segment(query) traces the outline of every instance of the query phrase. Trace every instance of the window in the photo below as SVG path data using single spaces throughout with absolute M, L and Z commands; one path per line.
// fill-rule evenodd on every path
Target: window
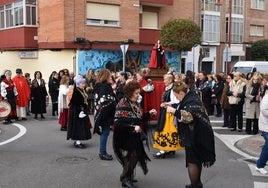
M 250 27 L 250 35 L 253 36 L 264 36 L 264 26 L 252 25 Z
M 236 14 L 244 15 L 243 14 L 243 4 L 244 0 L 233 0 L 233 12 L 231 13 Z
M 17 2 L 15 2 L 14 5 L 14 14 L 15 22 L 15 26 L 23 25 L 23 2 L 21 1 Z
M 5 11 L 6 21 L 5 19 L 6 23 L 6 27 L 8 27 L 6 28 L 14 26 L 13 18 L 12 9 L 12 4 L 7 4 L 9 5 L 5 5 Z
M 218 0 L 202 0 L 202 6 L 203 4 L 202 9 L 204 11 L 218 11 L 216 12 L 220 11 L 220 6 L 217 5 Z
M 202 50 L 205 57 L 210 57 L 210 48 L 208 47 L 202 47 Z
M 251 7 L 252 9 L 256 9 L 265 10 L 265 0 L 251 0 Z
M 158 13 L 156 12 L 145 12 L 145 10 L 142 14 L 142 28 L 158 29 Z
M 110 26 L 119 26 L 120 22 L 120 14 L 119 16 L 120 10 L 120 6 L 118 5 L 114 5 L 95 3 L 87 3 L 87 24 L 90 25 Z
M 220 21 L 220 16 L 214 15 L 209 15 L 205 14 L 201 16 L 201 21 L 202 21 L 201 25 L 201 29 L 203 34 L 203 41 L 210 42 L 219 42 L 220 40 L 220 28 L 221 30 Z
M 4 6 L 0 7 L 0 29 L 5 28 L 5 19 L 4 15 L 5 11 L 4 13 L 4 7 L 2 7 Z
M 29 25 L 37 25 L 37 15 L 36 0 L 26 0 L 26 24 Z
M 241 18 L 232 18 L 231 41 L 233 43 L 242 43 L 243 37 L 243 33 L 244 31 L 243 26 L 244 28 L 243 19 Z M 229 20 L 227 16 L 226 21 L 226 39 L 229 39 L 228 38 L 229 22 L 228 22 Z M 227 41 L 229 40 L 227 40 L 225 40 Z
M 0 8 L 0 29 L 22 26 L 27 25 L 36 26 L 37 22 L 37 15 L 36 0 L 25 0 L 27 1 L 21 0 L 17 0 L 17 1 L 10 4 L 7 4 L 1 7 Z M 25 21 L 25 17 L 26 19 L 26 24 Z

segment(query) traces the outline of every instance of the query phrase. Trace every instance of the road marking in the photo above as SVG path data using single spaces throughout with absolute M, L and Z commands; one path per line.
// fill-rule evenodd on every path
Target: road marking
M 260 173 L 261 172 L 257 172 L 255 168 L 256 167 L 255 163 L 254 165 L 252 164 L 248 164 L 250 170 L 252 175 L 255 176 L 259 176 L 268 177 L 268 174 L 265 175 Z M 266 169 L 267 171 L 267 168 Z
M 7 140 L 0 143 L 0 145 L 4 145 L 9 143 L 23 136 L 27 131 L 27 129 L 23 126 L 19 124 L 15 123 L 11 124 L 19 128 L 19 133 L 13 137 Z
M 268 183 L 262 182 L 254 182 L 254 188 L 268 188 Z
M 245 158 L 250 159 L 257 160 L 257 158 L 255 157 L 253 157 L 242 151 L 235 147 L 235 143 L 241 139 L 242 139 L 252 136 L 250 135 L 227 135 L 219 134 L 214 131 L 214 135 L 219 139 L 230 149 L 237 153 Z

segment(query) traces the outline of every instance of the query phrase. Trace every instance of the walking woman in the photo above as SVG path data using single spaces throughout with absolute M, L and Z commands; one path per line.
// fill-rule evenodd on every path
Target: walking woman
M 187 188 L 202 188 L 203 186 L 201 181 L 201 177 L 202 165 L 205 167 L 209 167 L 213 165 L 216 159 L 215 152 L 214 136 L 210 121 L 205 109 L 202 103 L 194 91 L 189 90 L 189 88 L 184 82 L 179 82 L 174 84 L 173 90 L 177 99 L 181 101 L 177 109 L 170 106 L 167 107 L 167 111 L 175 115 L 177 119 L 177 122 L 179 130 L 179 137 L 185 147 L 186 157 L 186 167 L 188 167 L 188 173 L 191 183 L 192 184 L 184 186 Z
M 58 77 L 59 77 L 57 72 L 55 71 L 53 71 L 50 76 L 49 79 L 48 85 L 49 87 L 49 93 L 51 98 L 52 106 L 52 116 L 58 115 L 58 103 L 59 87 L 60 81 Z
M 69 105 L 69 118 L 67 132 L 67 140 L 71 139 L 75 141 L 74 143 L 74 147 L 82 149 L 86 147 L 85 146 L 81 141 L 83 140 L 87 140 L 91 139 L 91 132 L 90 130 L 91 126 L 88 114 L 88 97 L 85 91 L 85 84 L 86 80 L 84 78 L 80 77 L 75 80 L 76 84 L 76 86 L 73 91 L 71 99 Z
M 69 77 L 67 75 L 63 75 L 61 79 L 59 88 L 58 105 L 59 119 L 58 121 L 61 126 L 61 131 L 65 131 L 67 130 L 68 116 L 69 109 L 68 104 L 69 103 L 68 100 L 67 95 L 69 91 Z
M 96 113 L 95 118 L 94 133 L 96 133 L 100 135 L 100 141 L 99 156 L 101 160 L 111 160 L 113 159 L 112 155 L 108 154 L 107 151 L 107 145 L 108 137 L 110 133 L 110 128 L 113 124 L 114 122 L 114 118 L 115 108 L 117 103 L 116 98 L 111 85 L 112 84 L 112 80 L 110 71 L 107 69 L 103 69 L 99 71 L 97 82 L 94 88 L 95 98 L 95 103 Z
M 35 116 L 34 118 L 37 119 L 37 115 L 39 114 L 41 115 L 41 119 L 45 119 L 46 118 L 42 115 L 45 113 L 46 113 L 46 102 L 48 99 L 48 94 L 46 89 L 45 82 L 42 78 L 42 74 L 40 71 L 36 71 L 34 74 L 34 80 L 32 81 L 31 88 L 31 112 L 36 115 Z
M 118 160 L 123 166 L 123 171 L 119 179 L 122 181 L 122 186 L 130 188 L 134 187 L 133 183 L 136 180 L 133 180 L 134 170 L 138 162 L 142 169 L 144 174 L 146 175 L 148 171 L 147 165 L 147 161 L 150 160 L 145 152 L 144 147 L 142 140 L 144 133 L 141 126 L 143 120 L 149 119 L 150 115 L 156 115 L 156 111 L 157 110 L 153 109 L 146 113 L 143 113 L 138 101 L 140 94 L 140 83 L 133 81 L 131 81 L 124 86 L 123 90 L 125 97 L 121 99 L 117 105 L 115 115 L 115 119 L 114 123 L 115 127 L 113 139 L 114 151 L 116 156 Z

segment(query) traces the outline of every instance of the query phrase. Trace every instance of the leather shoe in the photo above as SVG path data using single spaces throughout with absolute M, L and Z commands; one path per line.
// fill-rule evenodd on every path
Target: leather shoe
M 108 160 L 108 161 L 113 159 L 114 158 L 110 155 L 106 153 L 107 154 L 99 154 L 100 159 L 103 160 Z
M 122 187 L 133 188 L 134 188 L 134 184 L 128 179 L 127 178 L 123 179 L 122 183 Z

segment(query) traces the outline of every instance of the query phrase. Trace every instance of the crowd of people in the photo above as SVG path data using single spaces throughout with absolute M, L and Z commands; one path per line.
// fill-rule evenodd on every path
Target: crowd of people
M 247 134 L 255 134 L 259 133 L 258 119 L 260 114 L 260 102 L 268 91 L 268 75 L 255 72 L 247 75 L 237 72 L 226 74 L 222 73 L 208 75 L 202 71 L 197 74 L 191 71 L 181 74 L 173 72 L 167 72 L 163 77 L 163 82 L 165 86 L 160 105 L 158 109 L 147 109 L 146 94 L 154 91 L 154 84 L 147 76 L 147 72 L 143 71 L 132 74 L 128 72 L 112 72 L 107 69 L 103 69 L 96 71 L 90 69 L 85 75 L 76 75 L 67 69 L 52 72 L 48 80 L 48 89 L 40 71 L 36 71 L 32 81 L 28 72 L 23 76 L 22 69 L 16 69 L 16 75 L 12 78 L 11 70 L 5 70 L 1 77 L 1 92 L 2 100 L 7 100 L 11 107 L 11 111 L 3 123 L 8 125 L 14 121 L 25 121 L 31 112 L 36 120 L 39 114 L 41 119 L 45 119 L 44 115 L 47 111 L 49 96 L 52 104 L 52 116 L 58 116 L 58 122 L 61 131 L 67 131 L 67 139 L 74 140 L 74 147 L 82 149 L 87 147 L 82 141 L 92 139 L 92 132 L 100 135 L 99 146 L 99 159 L 104 160 L 113 160 L 113 156 L 107 152 L 107 144 L 110 131 L 114 129 L 113 140 L 113 147 L 116 157 L 121 164 L 123 168 L 120 180 L 123 186 L 133 188 L 135 183 L 134 172 L 135 167 L 139 163 L 144 173 L 148 173 L 147 162 L 151 160 L 145 151 L 143 140 L 148 141 L 147 135 L 148 121 L 152 116 L 158 116 L 157 126 L 153 138 L 153 147 L 158 150 L 152 157 L 162 159 L 170 155 L 174 155 L 177 150 L 185 149 L 186 155 L 186 165 L 191 183 L 188 187 L 203 187 L 201 180 L 202 165 L 208 167 L 214 164 L 216 159 L 213 133 L 210 123 L 209 116 L 222 117 L 224 122 L 222 126 L 227 127 L 232 131 L 243 132 L 243 115 L 245 111 L 246 124 L 245 129 Z M 94 127 L 90 120 L 89 115 L 94 115 Z M 260 164 L 258 169 L 263 169 Z

